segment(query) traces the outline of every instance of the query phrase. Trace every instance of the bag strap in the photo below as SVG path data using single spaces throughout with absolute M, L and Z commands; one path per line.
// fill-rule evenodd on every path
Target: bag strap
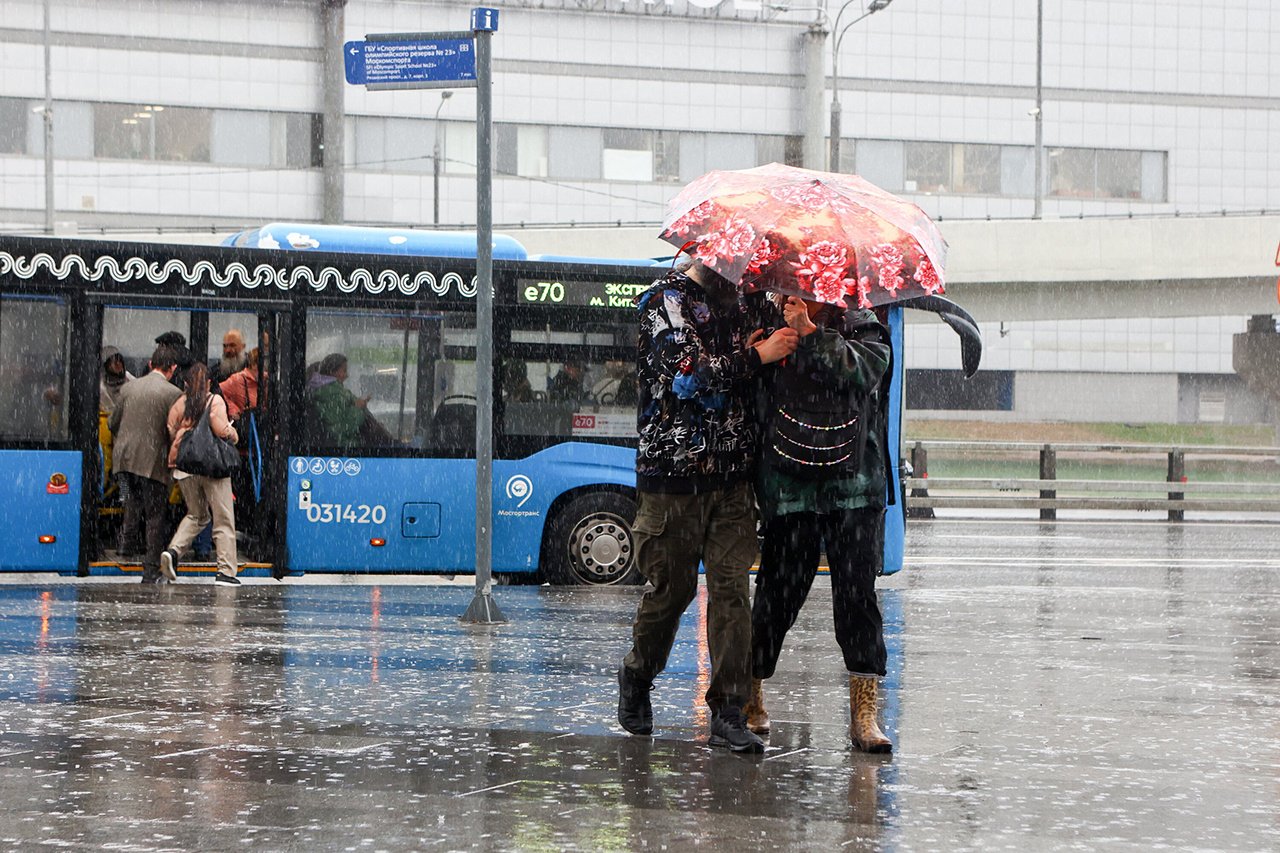
M 876 415 L 879 423 L 881 445 L 885 470 L 885 478 L 887 494 L 886 506 L 892 506 L 896 504 L 898 487 L 894 480 L 894 469 L 892 451 L 889 444 L 888 413 L 887 408 L 886 411 L 877 411 Z M 879 405 L 882 398 L 885 408 L 889 405 L 889 394 L 895 369 L 893 349 L 890 345 L 889 352 L 889 364 L 885 374 L 874 393 L 869 399 L 875 399 Z

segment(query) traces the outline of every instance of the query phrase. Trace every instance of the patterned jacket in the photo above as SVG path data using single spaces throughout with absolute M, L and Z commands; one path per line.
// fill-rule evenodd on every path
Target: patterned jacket
M 684 274 L 672 271 L 637 298 L 640 315 L 637 368 L 639 386 L 637 484 L 641 490 L 672 493 L 694 493 L 722 487 L 753 477 L 757 454 L 757 432 L 753 416 L 753 378 L 762 364 L 757 353 L 746 344 L 754 327 L 741 303 L 727 308 L 710 304 L 705 289 Z

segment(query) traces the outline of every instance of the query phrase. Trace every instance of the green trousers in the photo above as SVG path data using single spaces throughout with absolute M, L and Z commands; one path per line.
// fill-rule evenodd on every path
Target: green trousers
M 749 572 L 757 557 L 757 512 L 752 488 L 747 482 L 700 494 L 670 494 L 640 491 L 634 534 L 638 568 L 652 586 L 641 599 L 633 627 L 633 645 L 623 664 L 649 682 L 665 669 L 683 613 L 697 595 L 699 562 L 704 564 L 708 597 L 707 641 L 711 662 L 711 676 L 705 699 L 713 713 L 727 706 L 743 707 L 750 689 L 751 611 L 749 596 Z

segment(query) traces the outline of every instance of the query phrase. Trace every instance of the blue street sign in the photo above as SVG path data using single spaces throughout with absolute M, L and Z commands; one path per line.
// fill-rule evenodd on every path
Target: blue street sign
M 347 82 L 353 85 L 367 85 L 370 89 L 395 88 L 433 88 L 474 85 L 476 80 L 474 38 L 468 33 L 427 33 L 368 37 L 366 41 L 351 41 L 344 44 L 344 68 Z
M 494 8 L 478 7 L 471 10 L 471 29 L 474 31 L 498 31 L 499 10 Z

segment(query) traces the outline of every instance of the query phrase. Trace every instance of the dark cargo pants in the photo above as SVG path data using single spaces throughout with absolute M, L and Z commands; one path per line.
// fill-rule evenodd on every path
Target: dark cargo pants
M 650 682 L 665 668 L 682 615 L 697 594 L 699 561 L 704 564 L 708 597 L 707 640 L 711 662 L 711 677 L 705 700 L 714 713 L 729 705 L 741 708 L 748 695 L 750 684 L 751 620 L 748 575 L 757 555 L 756 508 L 751 486 L 746 482 L 705 493 L 688 495 L 640 492 L 634 534 L 638 568 L 653 586 L 642 598 L 633 627 L 633 646 L 623 664 Z

